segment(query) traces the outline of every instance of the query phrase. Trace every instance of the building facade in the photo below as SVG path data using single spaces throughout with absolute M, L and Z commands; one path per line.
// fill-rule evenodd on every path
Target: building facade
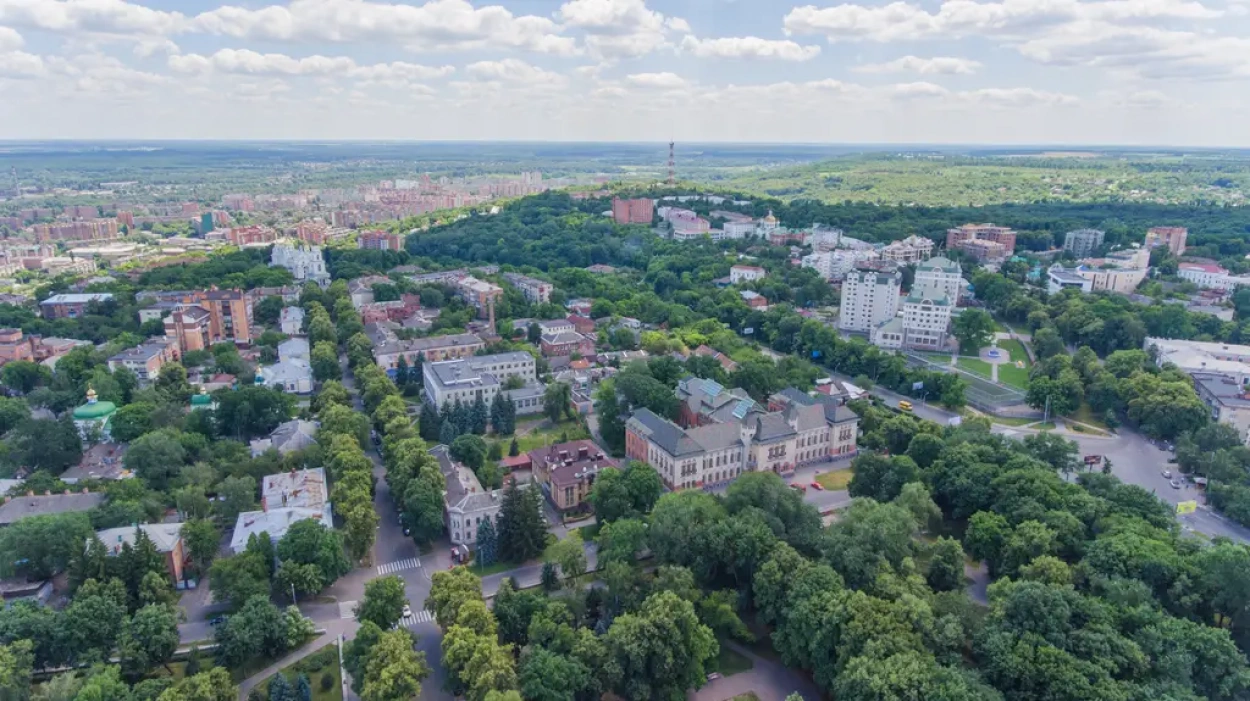
M 155 381 L 160 370 L 165 364 L 179 361 L 181 357 L 180 346 L 175 340 L 167 338 L 152 339 L 140 345 L 117 354 L 108 359 L 109 370 L 114 372 L 123 367 L 133 372 L 142 384 Z
M 654 216 L 654 201 L 646 198 L 630 199 L 612 198 L 612 214 L 614 221 L 618 224 L 651 224 Z
M 51 320 L 61 318 L 76 318 L 82 316 L 92 302 L 103 304 L 113 300 L 114 296 L 110 293 L 85 293 L 83 294 L 58 294 L 47 298 L 39 304 L 41 315 L 46 319 Z
M 894 318 L 898 314 L 900 301 L 901 273 L 897 271 L 887 272 L 857 269 L 849 273 L 843 283 L 840 312 L 838 325 L 841 330 L 867 333 L 882 323 Z
M 1105 240 L 1105 232 L 1094 229 L 1079 229 L 1065 233 L 1063 249 L 1074 254 L 1078 258 L 1086 258 L 1092 256 Z
M 284 241 L 277 244 L 272 248 L 270 266 L 285 268 L 291 272 L 296 282 L 300 284 L 312 282 L 323 288 L 328 287 L 330 283 L 330 275 L 326 268 L 321 248 L 317 246 L 306 246 L 299 243 L 292 243 Z
M 382 230 L 360 231 L 357 236 L 357 248 L 365 250 L 382 250 L 397 251 L 404 250 L 404 239 L 403 235 Z
M 509 378 L 517 376 L 525 386 L 537 385 L 536 363 L 533 356 L 525 352 L 510 352 L 494 355 L 478 356 L 438 362 L 425 362 L 422 367 L 426 401 L 441 409 L 458 401 L 462 403 L 474 403 L 479 397 L 489 405 Z M 533 408 L 517 406 L 519 414 L 522 408 Z
M 1002 227 L 991 224 L 967 224 L 947 230 L 946 246 L 949 251 L 964 247 L 964 243 L 975 240 L 995 242 L 1002 245 L 1006 255 L 1013 254 L 1017 235 L 1010 227 Z
M 531 304 L 549 303 L 551 292 L 555 289 L 551 283 L 517 273 L 504 273 L 502 277 L 515 286 Z
M 759 280 L 764 278 L 767 274 L 765 269 L 759 266 L 735 265 L 730 268 L 730 280 L 731 284 L 737 284 Z
M 374 356 L 378 365 L 393 377 L 401 356 L 409 367 L 415 367 L 419 356 L 427 363 L 469 357 L 485 347 L 484 341 L 476 334 L 455 334 L 451 335 L 427 337 L 407 341 L 397 340 L 381 344 L 374 349 Z
M 597 444 L 588 440 L 579 440 L 566 443 L 555 444 L 528 452 L 534 480 L 558 511 L 567 512 L 582 508 L 600 471 L 608 467 L 619 468 L 618 462 L 605 454 Z
M 912 235 L 902 240 L 893 242 L 885 246 L 880 252 L 880 258 L 901 265 L 918 263 L 930 259 L 935 243 L 928 238 Z
M 830 397 L 812 398 L 794 389 L 772 396 L 768 408 L 733 393 L 731 400 L 712 410 L 705 422 L 689 428 L 684 428 L 646 409 L 637 410 L 626 423 L 626 453 L 629 458 L 646 462 L 655 468 L 669 489 L 706 488 L 724 484 L 747 472 L 770 471 L 780 475 L 791 475 L 798 467 L 853 455 L 858 422 L 856 415 Z M 722 387 L 708 380 L 695 380 L 701 387 L 687 386 L 688 391 L 695 391 L 717 403 Z
M 1179 257 L 1185 252 L 1188 230 L 1184 227 L 1151 227 L 1147 232 L 1144 245 L 1147 249 L 1159 246 L 1166 246 L 1172 254 Z

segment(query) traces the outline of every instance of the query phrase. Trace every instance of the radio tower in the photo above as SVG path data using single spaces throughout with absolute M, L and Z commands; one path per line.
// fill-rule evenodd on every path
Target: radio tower
M 674 151 L 675 142 L 671 141 L 669 143 L 669 152 L 667 164 L 668 170 L 667 184 L 671 186 L 675 184 L 675 177 L 674 168 L 675 164 Z

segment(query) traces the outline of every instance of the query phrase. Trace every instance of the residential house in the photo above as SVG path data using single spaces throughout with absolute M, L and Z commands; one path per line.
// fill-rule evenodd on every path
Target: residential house
M 281 333 L 292 336 L 301 335 L 304 331 L 304 322 L 305 314 L 303 308 L 296 306 L 291 306 L 282 308 L 280 316 L 280 329 Z
M 546 357 L 571 355 L 575 353 L 585 356 L 595 353 L 595 344 L 594 340 L 582 334 L 570 331 L 552 334 L 544 334 L 540 344 L 542 354 Z
M 571 314 L 566 318 L 573 326 L 574 330 L 578 333 L 583 334 L 594 334 L 596 330 L 596 326 L 593 320 L 587 317 L 576 314 Z
M 251 457 L 257 457 L 272 449 L 283 455 L 306 449 L 316 443 L 316 433 L 319 427 L 317 422 L 296 419 L 279 424 L 266 438 L 252 440 L 250 444 Z
M 106 548 L 110 556 L 120 555 L 125 546 L 134 547 L 140 530 L 153 542 L 157 551 L 163 555 L 168 573 L 174 582 L 184 581 L 184 573 L 189 562 L 190 556 L 181 535 L 183 523 L 159 523 L 120 527 L 97 531 L 95 536 Z
M 182 356 L 177 342 L 167 337 L 151 339 L 140 345 L 117 354 L 108 359 L 109 371 L 114 372 L 123 367 L 133 372 L 141 383 L 147 383 L 155 380 L 161 368 L 168 363 L 178 362 Z
M 591 440 L 579 440 L 570 442 L 555 444 L 528 452 L 534 479 L 558 511 L 566 512 L 582 508 L 600 471 L 608 467 L 617 468 L 620 464 L 615 460 L 606 456 L 601 448 Z
M 538 279 L 517 273 L 504 273 L 502 277 L 517 288 L 531 304 L 549 303 L 551 292 L 555 289 L 551 283 Z
M 767 274 L 765 269 L 759 266 L 739 265 L 733 265 L 730 270 L 730 280 L 731 284 L 739 284 L 763 279 Z
M 46 492 L 42 495 L 27 494 L 23 496 L 5 497 L 4 503 L 0 505 L 0 527 L 7 526 L 26 517 L 74 512 L 86 512 L 104 503 L 105 497 L 104 493 L 92 492 L 84 489 L 80 492 L 67 492 L 60 494 L 53 494 Z
M 450 457 L 448 445 L 438 445 L 428 451 L 437 460 L 445 482 L 444 500 L 445 522 L 451 544 L 472 550 L 476 548 L 477 532 L 483 521 L 496 521 L 502 507 L 503 489 L 487 491 L 483 488 L 473 471 Z

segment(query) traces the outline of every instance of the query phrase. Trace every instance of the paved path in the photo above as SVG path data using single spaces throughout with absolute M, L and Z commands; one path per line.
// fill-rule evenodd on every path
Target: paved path
M 279 659 L 264 669 L 243 680 L 239 686 L 239 699 L 245 699 L 251 689 L 262 683 L 282 669 L 336 642 L 339 634 L 343 633 L 346 626 L 323 625 L 327 632 L 300 648 Z M 353 634 L 356 626 L 352 625 Z
M 818 701 L 824 697 L 817 686 L 803 674 L 780 663 L 762 657 L 735 642 L 724 640 L 720 643 L 753 660 L 753 669 L 728 677 L 724 677 L 708 683 L 700 689 L 687 692 L 687 701 L 725 701 L 741 694 L 752 692 L 763 701 L 783 701 L 789 695 L 797 692 L 808 701 Z

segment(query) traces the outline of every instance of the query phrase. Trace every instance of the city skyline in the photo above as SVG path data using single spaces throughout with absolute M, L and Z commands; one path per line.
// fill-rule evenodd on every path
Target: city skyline
M 1242 0 L 1099 0 L 968 2 L 771 3 L 766 0 L 524 0 L 400 2 L 396 0 L 260 0 L 245 7 L 214 0 L 0 0 L 0 88 L 8 97 L 0 107 L 0 139 L 258 139 L 490 141 L 645 141 L 885 144 L 1012 144 L 1250 146 L 1240 127 L 1248 108 L 1238 89 L 1250 74 L 1250 10 Z

